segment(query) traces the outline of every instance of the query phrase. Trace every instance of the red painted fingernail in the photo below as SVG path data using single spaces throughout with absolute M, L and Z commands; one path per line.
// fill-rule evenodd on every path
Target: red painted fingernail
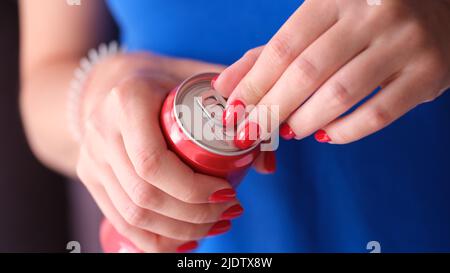
M 215 89 L 215 83 L 219 76 L 219 74 L 215 76 L 211 79 L 211 88 Z
M 228 126 L 232 125 L 236 126 L 241 119 L 245 116 L 245 104 L 240 100 L 235 100 L 229 103 L 228 103 L 223 113 L 222 122 L 223 122 L 223 126 Z
M 223 220 L 214 224 L 206 235 L 211 236 L 222 234 L 228 231 L 231 227 L 231 222 L 228 220 Z
M 322 130 L 320 130 L 316 132 L 314 137 L 315 137 L 316 140 L 321 143 L 327 143 L 331 141 L 331 138 L 327 135 L 326 131 Z
M 235 146 L 242 150 L 246 149 L 250 147 L 258 140 L 259 140 L 260 134 L 260 127 L 257 123 L 253 122 L 247 122 L 245 125 L 237 134 L 234 141 Z
M 183 253 L 191 251 L 197 248 L 198 246 L 198 242 L 196 241 L 190 241 L 178 247 L 176 250 L 179 253 Z
M 230 220 L 239 217 L 243 212 L 244 211 L 241 205 L 237 204 L 229 208 L 225 211 L 223 213 L 220 218 L 220 220 Z
M 215 192 L 209 197 L 209 201 L 212 202 L 216 203 L 217 202 L 224 202 L 233 200 L 236 196 L 236 192 L 235 190 L 230 188 L 231 189 L 223 189 Z
M 295 136 L 295 134 L 290 126 L 286 123 L 284 123 L 280 128 L 280 136 L 286 140 L 290 140 L 294 138 Z
M 264 164 L 266 171 L 270 173 L 274 173 L 276 169 L 276 157 L 274 152 L 266 152 L 264 155 Z

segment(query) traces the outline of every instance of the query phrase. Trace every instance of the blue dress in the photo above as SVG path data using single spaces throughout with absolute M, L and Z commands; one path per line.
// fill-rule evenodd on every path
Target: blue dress
M 227 234 L 203 240 L 199 252 L 369 252 L 366 248 L 369 241 L 378 241 L 382 252 L 450 252 L 450 96 L 449 91 L 438 100 L 418 107 L 387 128 L 358 142 L 341 146 L 317 143 L 311 138 L 300 141 L 281 142 L 277 152 L 278 168 L 276 174 L 265 176 L 251 172 L 239 188 L 239 197 L 245 209 L 244 215 L 233 222 L 232 230 Z M 247 50 L 266 43 L 285 21 L 302 3 L 297 0 L 256 0 L 224 1 L 202 0 L 109 0 L 109 5 L 114 16 L 120 25 L 122 42 L 131 50 L 147 50 L 177 57 L 185 57 L 226 64 L 231 64 Z

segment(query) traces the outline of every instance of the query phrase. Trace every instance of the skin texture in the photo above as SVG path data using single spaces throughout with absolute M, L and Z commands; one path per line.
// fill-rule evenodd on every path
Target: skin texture
M 337 144 L 346 144 L 360 139 L 385 127 L 421 103 L 432 101 L 441 95 L 450 85 L 450 1 L 395 0 L 382 2 L 377 6 L 368 5 L 366 1 L 344 0 L 329 1 L 309 0 L 297 10 L 265 46 L 251 50 L 221 74 L 215 83 L 215 87 L 231 101 L 240 100 L 246 105 L 267 106 L 280 106 L 278 125 L 286 121 L 298 140 L 321 130 L 316 136 L 317 140 Z M 381 91 L 348 115 L 341 116 L 378 87 L 383 87 Z M 277 128 L 261 122 L 262 139 Z M 248 119 L 254 122 L 262 118 L 250 113 Z
M 221 72 L 225 67 L 196 61 L 156 56 L 150 53 L 124 53 L 106 59 L 96 65 L 84 87 L 81 105 L 81 116 L 83 135 L 80 143 L 74 142 L 69 133 L 66 117 L 67 90 L 75 68 L 91 48 L 95 48 L 102 42 L 111 39 L 108 34 L 113 23 L 102 0 L 83 1 L 83 5 L 74 8 L 59 0 L 21 0 L 20 5 L 21 29 L 21 111 L 28 139 L 36 156 L 49 167 L 69 176 L 78 177 L 85 185 L 102 211 L 119 233 L 127 238 L 140 249 L 147 252 L 166 252 L 183 251 L 196 245 L 195 241 L 209 235 L 226 232 L 230 225 L 228 220 L 239 216 L 242 210 L 234 194 L 210 201 L 210 197 L 218 191 L 232 188 L 227 181 L 194 172 L 167 148 L 159 126 L 159 116 L 162 103 L 168 92 L 186 78 L 200 72 Z M 274 171 L 274 161 L 266 168 L 263 154 L 254 167 L 268 174 Z

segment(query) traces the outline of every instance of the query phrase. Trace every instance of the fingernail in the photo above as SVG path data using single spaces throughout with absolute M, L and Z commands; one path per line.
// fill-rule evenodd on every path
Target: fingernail
M 237 204 L 229 208 L 225 211 L 223 213 L 220 218 L 220 220 L 230 220 L 238 217 L 243 213 L 243 209 L 241 205 Z
M 327 143 L 331 141 L 331 138 L 327 135 L 326 131 L 322 130 L 320 130 L 316 132 L 314 136 L 317 141 L 321 143 Z
M 216 203 L 219 202 L 225 202 L 233 200 L 236 196 L 236 192 L 234 189 L 228 188 L 230 189 L 223 189 L 215 192 L 209 197 L 209 201 L 212 202 Z
M 223 122 L 223 126 L 228 126 L 232 124 L 232 125 L 236 126 L 240 120 L 244 117 L 245 113 L 245 104 L 240 100 L 235 100 L 229 103 L 228 103 L 223 113 L 222 122 Z
M 211 236 L 222 234 L 228 231 L 231 227 L 231 222 L 228 220 L 223 220 L 214 224 L 206 235 Z
M 266 152 L 264 155 L 264 164 L 266 171 L 270 173 L 274 173 L 276 169 L 276 157 L 274 152 Z
M 217 80 L 219 76 L 219 74 L 218 74 L 212 78 L 211 81 L 211 88 L 215 89 L 215 83 Z
M 295 134 L 290 126 L 286 123 L 284 123 L 280 128 L 280 135 L 283 139 L 288 140 L 290 140 L 294 138 L 295 136 Z
M 178 247 L 176 250 L 179 253 L 183 253 L 191 251 L 197 248 L 198 246 L 198 242 L 196 241 L 190 241 Z
M 253 122 L 247 122 L 245 125 L 237 134 L 234 141 L 235 146 L 242 150 L 246 149 L 250 147 L 258 140 L 259 140 L 260 134 L 260 127 L 257 123 Z

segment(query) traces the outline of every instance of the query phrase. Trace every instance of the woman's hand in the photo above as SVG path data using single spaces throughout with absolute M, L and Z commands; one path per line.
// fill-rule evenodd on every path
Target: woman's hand
M 280 129 L 282 137 L 301 139 L 315 132 L 317 141 L 344 144 L 358 140 L 383 128 L 419 104 L 433 100 L 442 94 L 450 85 L 450 0 L 431 1 L 413 0 L 381 1 L 381 5 L 370 5 L 365 0 L 346 0 L 330 1 L 308 0 L 300 7 L 265 46 L 250 51 L 234 64 L 225 70 L 215 82 L 215 88 L 229 98 L 229 108 L 224 122 L 230 122 L 232 117 L 242 119 L 242 105 L 271 106 L 279 106 L 279 124 L 286 122 Z M 374 91 L 378 87 L 383 88 L 348 115 L 341 116 Z M 267 137 L 268 133 L 277 129 L 259 121 L 261 138 Z M 258 122 L 258 115 L 250 114 L 248 120 L 242 127 L 250 121 Z M 241 141 L 247 134 L 238 134 L 237 144 Z
M 168 252 L 189 250 L 197 244 L 193 242 L 208 235 L 216 235 L 227 231 L 230 227 L 229 220 L 242 214 L 242 209 L 235 197 L 235 192 L 226 180 L 195 173 L 171 151 L 167 147 L 159 126 L 160 108 L 167 93 L 185 78 L 199 72 L 221 71 L 221 67 L 198 62 L 159 57 L 147 54 L 124 54 L 106 60 L 96 66 L 87 87 L 83 105 L 84 131 L 77 168 L 77 173 L 90 192 L 105 215 L 120 233 L 126 237 L 140 249 L 149 252 Z
M 113 38 L 110 34 L 114 24 L 104 0 L 86 1 L 75 9 L 62 1 L 46 1 L 20 0 L 21 50 L 21 111 L 28 139 L 36 156 L 49 167 L 68 176 L 78 175 L 90 191 L 105 215 L 120 233 L 142 250 L 151 252 L 183 250 L 190 250 L 196 243 L 184 243 L 211 234 L 223 233 L 231 226 L 227 220 L 215 226 L 218 221 L 236 217 L 243 212 L 227 181 L 195 173 L 167 148 L 159 126 L 159 113 L 163 100 L 168 92 L 186 78 L 200 72 L 220 72 L 224 67 L 193 61 L 159 57 L 148 54 L 122 54 L 107 59 L 97 64 L 89 76 L 82 101 L 82 117 L 84 132 L 81 144 L 77 143 L 70 137 L 66 118 L 67 94 L 66 89 L 80 60 L 89 49 Z M 257 169 L 269 172 L 274 170 L 273 153 L 256 160 Z

